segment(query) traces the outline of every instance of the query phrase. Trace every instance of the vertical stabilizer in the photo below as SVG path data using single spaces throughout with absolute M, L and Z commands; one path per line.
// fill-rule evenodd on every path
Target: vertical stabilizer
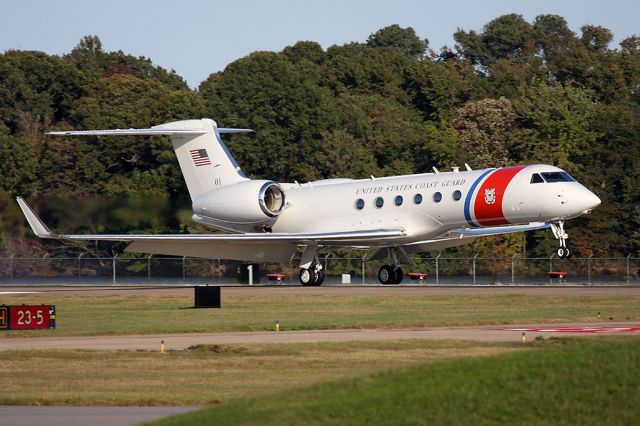
M 194 134 L 177 132 L 170 134 L 171 140 L 192 201 L 200 194 L 222 186 L 247 180 L 220 137 L 220 132 L 235 132 L 235 129 L 219 129 L 215 121 L 207 119 L 187 120 L 168 123 L 152 127 L 153 130 L 181 131 L 204 131 Z M 236 131 L 243 131 L 243 128 Z

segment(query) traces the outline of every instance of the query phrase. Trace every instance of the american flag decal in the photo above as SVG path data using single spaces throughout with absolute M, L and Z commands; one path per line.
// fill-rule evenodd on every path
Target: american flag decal
M 195 165 L 198 166 L 211 165 L 211 161 L 207 153 L 206 149 L 196 149 L 194 150 L 190 150 L 190 153 Z

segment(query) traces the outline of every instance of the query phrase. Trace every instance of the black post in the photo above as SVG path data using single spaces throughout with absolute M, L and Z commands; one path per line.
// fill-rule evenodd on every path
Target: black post
M 195 308 L 221 308 L 221 292 L 219 286 L 194 286 L 195 294 Z

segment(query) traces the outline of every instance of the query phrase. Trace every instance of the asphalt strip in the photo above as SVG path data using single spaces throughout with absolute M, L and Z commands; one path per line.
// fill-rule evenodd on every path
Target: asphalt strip
M 59 426 L 123 426 L 134 425 L 172 415 L 184 413 L 197 409 L 197 407 L 97 407 L 75 406 L 0 406 L 0 423 L 4 426 L 31 426 L 36 425 Z
M 637 334 L 640 330 L 639 322 L 601 322 L 603 323 L 515 325 L 451 327 L 407 328 L 391 329 L 349 329 L 327 330 L 241 332 L 164 334 L 107 336 L 80 336 L 20 337 L 0 338 L 0 350 L 43 349 L 135 350 L 159 350 L 162 340 L 165 344 L 165 350 L 185 350 L 194 345 L 203 344 L 257 344 L 319 342 L 373 341 L 414 339 L 455 340 L 465 340 L 495 342 L 517 342 L 521 340 L 523 331 L 532 337 L 541 336 L 545 338 L 566 335 L 568 331 L 573 335 L 594 335 L 593 327 L 599 327 L 598 334 L 612 334 L 616 333 Z

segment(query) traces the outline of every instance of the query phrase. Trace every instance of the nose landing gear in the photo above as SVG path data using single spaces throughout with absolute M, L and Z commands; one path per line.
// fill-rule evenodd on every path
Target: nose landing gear
M 560 247 L 558 248 L 557 253 L 558 257 L 564 259 L 569 258 L 571 254 L 570 250 L 567 246 L 566 241 L 568 239 L 568 235 L 564 229 L 564 221 L 560 220 L 560 221 L 550 223 L 551 227 L 553 233 L 555 238 L 559 240 Z

